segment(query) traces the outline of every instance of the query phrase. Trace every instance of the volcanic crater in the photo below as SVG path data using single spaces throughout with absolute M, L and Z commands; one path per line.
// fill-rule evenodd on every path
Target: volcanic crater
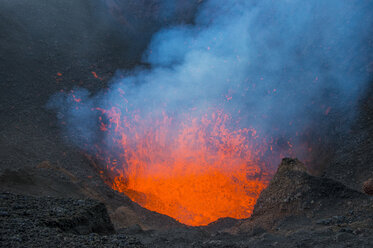
M 373 160 L 373 124 L 372 43 L 370 37 L 361 31 L 361 40 L 341 41 L 335 25 L 348 25 L 344 33 L 355 34 L 349 28 L 351 22 L 364 23 L 364 31 L 373 25 L 372 14 L 364 12 L 369 6 L 334 1 L 321 6 L 310 4 L 304 13 L 313 20 L 308 31 L 299 31 L 288 18 L 287 9 L 302 12 L 288 3 L 269 8 L 270 1 L 237 1 L 238 6 L 218 1 L 106 0 L 84 1 L 0 0 L 0 80 L 3 86 L 0 95 L 1 116 L 0 155 L 0 245 L 6 247 L 321 247 L 373 247 L 373 200 L 372 196 Z M 332 37 L 323 33 L 325 40 L 311 36 L 324 19 L 323 11 L 343 6 L 349 8 L 354 15 L 347 14 L 339 19 L 330 14 Z M 247 39 L 264 52 L 249 52 L 251 61 L 245 61 Z M 356 80 L 358 89 L 340 83 L 336 72 L 345 73 L 346 81 Z M 242 20 L 253 26 L 260 26 L 254 36 L 246 34 L 241 24 Z M 277 58 L 291 53 L 295 54 L 279 61 L 288 64 L 277 71 Z M 296 34 L 286 42 L 277 33 Z M 274 78 L 286 82 L 272 87 Z M 331 46 L 323 50 L 317 50 L 324 44 Z M 352 48 L 339 57 L 346 46 Z M 351 66 L 344 71 L 345 62 Z

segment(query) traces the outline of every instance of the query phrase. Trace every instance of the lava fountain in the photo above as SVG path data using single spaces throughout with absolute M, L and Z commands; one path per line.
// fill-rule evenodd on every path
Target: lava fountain
M 96 109 L 104 115 L 99 117 L 101 121 L 101 130 L 108 133 L 117 155 L 115 158 L 105 155 L 108 169 L 115 172 L 115 178 L 110 186 L 114 189 L 125 194 L 145 208 L 170 216 L 183 223 L 194 226 L 208 224 L 222 217 L 245 218 L 250 216 L 257 198 L 268 183 L 269 175 L 265 165 L 259 159 L 265 149 L 262 142 L 258 142 L 259 137 L 254 129 L 234 127 L 234 122 L 230 115 L 221 110 L 212 110 L 202 115 L 193 115 L 193 111 L 182 118 L 173 118 L 164 113 L 160 116 L 142 116 L 138 113 L 129 118 L 127 114 L 122 114 L 120 109 L 114 107 L 108 110 Z

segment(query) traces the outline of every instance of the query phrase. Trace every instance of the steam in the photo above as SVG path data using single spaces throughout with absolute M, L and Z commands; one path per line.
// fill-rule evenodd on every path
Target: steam
M 99 144 L 103 138 L 109 144 L 110 137 L 103 137 L 99 129 L 97 108 L 108 109 L 114 106 L 120 109 L 122 113 L 139 113 L 143 116 L 152 116 L 147 120 L 154 120 L 166 113 L 176 119 L 182 121 L 184 114 L 189 113 L 197 117 L 212 108 L 219 108 L 230 114 L 233 120 L 239 120 L 240 127 L 256 128 L 260 137 L 271 139 L 278 139 L 284 137 L 295 145 L 301 142 L 300 134 L 311 128 L 320 136 L 325 135 L 324 131 L 317 126 L 317 122 L 324 120 L 329 114 L 343 113 L 349 121 L 353 120 L 358 99 L 367 87 L 372 70 L 373 47 L 371 37 L 373 25 L 373 3 L 369 1 L 334 0 L 324 1 L 308 1 L 294 0 L 272 1 L 268 0 L 256 1 L 240 0 L 236 1 L 210 0 L 201 5 L 193 25 L 183 25 L 166 28 L 156 33 L 143 56 L 143 62 L 150 66 L 137 68 L 130 71 L 118 71 L 109 88 L 95 95 L 91 95 L 87 90 L 78 88 L 69 93 L 58 93 L 51 98 L 48 107 L 56 111 L 69 140 L 81 148 L 91 152 L 95 152 L 94 144 Z M 299 149 L 294 156 L 307 156 L 307 151 Z M 343 124 L 346 129 L 350 125 L 348 121 Z M 152 121 L 148 121 L 149 129 L 153 125 Z

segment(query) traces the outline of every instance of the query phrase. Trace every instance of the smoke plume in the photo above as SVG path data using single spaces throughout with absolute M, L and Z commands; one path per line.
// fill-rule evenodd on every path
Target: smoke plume
M 140 118 L 143 124 L 137 126 L 136 134 L 146 133 L 147 129 L 155 130 L 166 114 L 174 121 L 168 128 L 170 137 L 179 130 L 178 125 L 187 125 L 191 119 L 201 120 L 212 108 L 229 114 L 229 125 L 236 128 L 254 128 L 260 138 L 273 145 L 273 150 L 285 156 L 288 151 L 280 141 L 285 140 L 287 146 L 300 147 L 291 151 L 295 156 L 307 158 L 308 148 L 303 146 L 302 136 L 309 128 L 320 137 L 328 134 L 319 125 L 329 115 L 337 113 L 345 116 L 342 128 L 347 128 L 354 115 L 359 97 L 367 87 L 372 71 L 372 61 L 373 49 L 371 32 L 373 27 L 373 2 L 364 0 L 360 1 L 340 0 L 318 1 L 285 0 L 281 1 L 267 0 L 239 0 L 235 1 L 209 0 L 201 4 L 193 24 L 168 27 L 161 30 L 154 35 L 142 58 L 144 66 L 127 71 L 118 70 L 117 75 L 111 80 L 110 87 L 94 95 L 81 87 L 66 93 L 58 93 L 49 100 L 48 107 L 55 110 L 70 141 L 82 149 L 94 153 L 102 149 L 113 153 L 118 152 L 112 140 L 113 132 L 101 132 L 112 116 L 101 110 L 116 109 L 121 112 L 123 118 L 136 124 L 136 118 Z M 127 136 L 135 135 L 129 132 Z

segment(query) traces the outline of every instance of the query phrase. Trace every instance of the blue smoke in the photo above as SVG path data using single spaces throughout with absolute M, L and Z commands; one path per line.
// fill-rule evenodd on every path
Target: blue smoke
M 193 114 L 198 115 L 212 107 L 217 106 L 232 114 L 233 119 L 239 119 L 241 127 L 252 127 L 258 130 L 260 136 L 290 140 L 295 146 L 301 142 L 299 134 L 311 128 L 319 137 L 327 134 L 316 124 L 330 114 L 337 113 L 345 115 L 346 122 L 342 126 L 347 129 L 354 116 L 358 99 L 367 87 L 373 70 L 372 66 L 373 46 L 372 36 L 373 24 L 373 1 L 329 0 L 304 1 L 300 0 L 263 0 L 259 1 L 239 0 L 235 1 L 209 0 L 201 5 L 193 25 L 182 25 L 163 29 L 156 33 L 143 56 L 143 62 L 150 65 L 150 69 L 140 68 L 130 71 L 119 71 L 108 89 L 92 97 L 85 89 L 75 89 L 73 93 L 66 94 L 60 93 L 52 97 L 48 106 L 57 111 L 70 140 L 83 149 L 94 150 L 89 144 L 93 144 L 102 139 L 98 130 L 97 115 L 91 109 L 100 108 L 108 109 L 113 106 L 120 108 L 122 112 L 139 110 L 143 113 L 157 116 L 165 112 L 177 118 L 182 118 L 182 114 L 198 108 Z M 297 156 L 306 157 L 307 151 L 299 150 Z M 124 102 L 121 92 L 125 92 L 125 96 L 129 103 Z M 76 102 L 73 98 L 80 98 L 81 102 Z

